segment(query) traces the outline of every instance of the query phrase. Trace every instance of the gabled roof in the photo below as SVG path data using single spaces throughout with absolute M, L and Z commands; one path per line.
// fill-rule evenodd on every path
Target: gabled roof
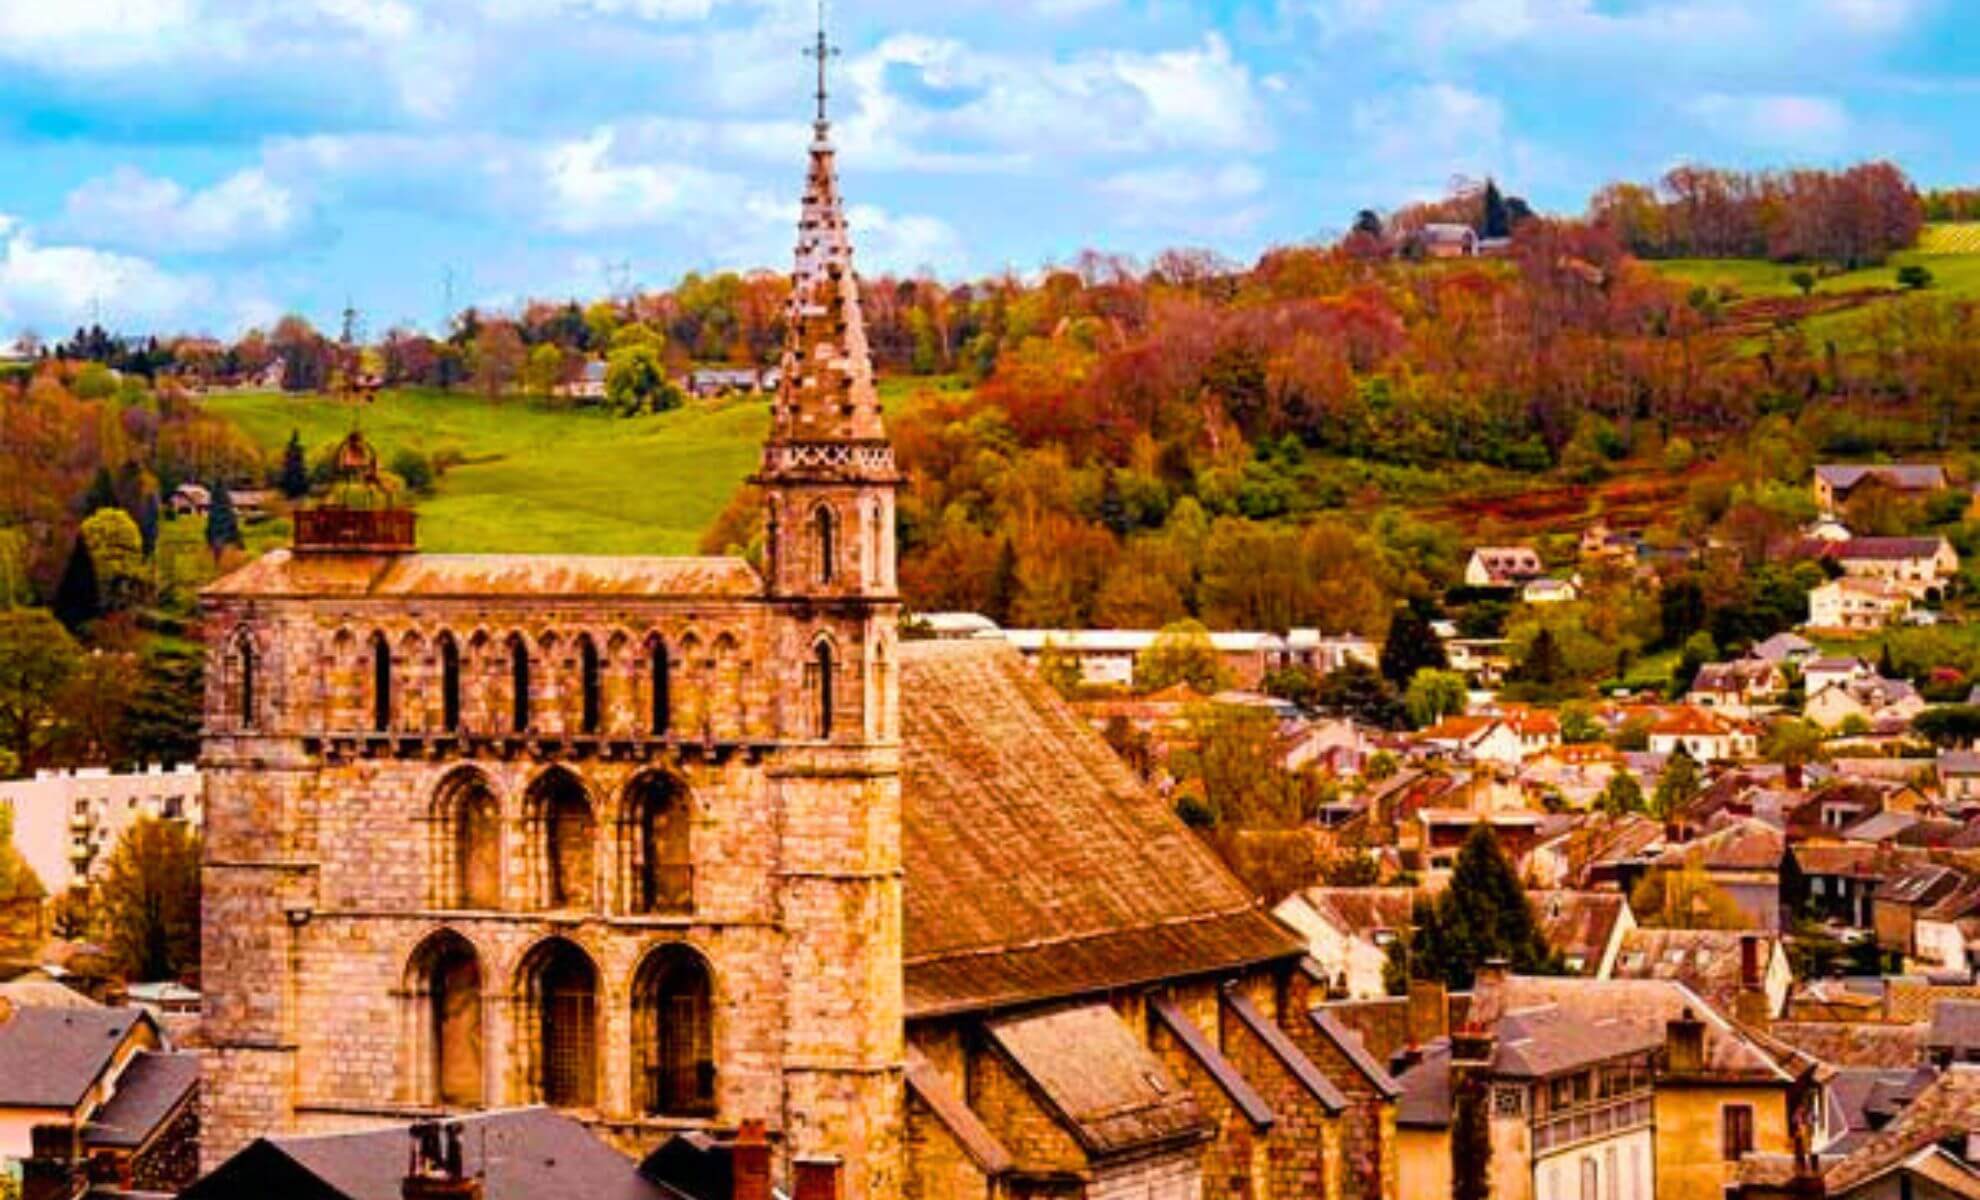
M 1920 1062 L 1924 1025 L 1876 1022 L 1823 1020 L 1819 1021 L 1777 1021 L 1770 1024 L 1768 1032 L 1771 1036 L 1824 1063 L 1837 1067 L 1870 1068 L 1908 1068 Z
M 1946 486 L 1946 475 L 1943 467 L 1937 464 L 1826 464 L 1815 467 L 1815 475 L 1835 489 L 1846 491 L 1852 489 L 1871 476 L 1888 486 L 1904 490 L 1935 490 Z
M 1843 561 L 1903 561 L 1935 557 L 1946 544 L 1945 539 L 1930 537 L 1859 537 L 1843 543 L 1834 543 L 1833 555 Z
M 1497 1014 L 1553 1005 L 1586 1021 L 1615 1020 L 1619 1039 L 1624 1027 L 1663 1043 L 1670 1023 L 1688 1010 L 1705 1025 L 1705 1065 L 1708 1075 L 1719 1079 L 1785 1084 L 1792 1077 L 1770 1053 L 1680 982 L 1661 980 L 1598 980 L 1564 977 L 1512 976 L 1494 987 L 1482 984 L 1474 990 L 1472 1020 L 1484 1021 Z
M 1926 1041 L 1928 1048 L 1937 1051 L 1952 1051 L 1962 1055 L 1980 1050 L 1980 999 L 1941 999 L 1934 1001 L 1931 1010 L 1931 1019 Z
M 1786 857 L 1788 840 L 1783 832 L 1753 818 L 1743 818 L 1714 833 L 1687 843 L 1671 846 L 1659 856 L 1658 863 L 1663 866 L 1681 866 L 1696 859 L 1706 870 L 1777 870 Z
M 1509 1078 L 1543 1078 L 1577 1070 L 1627 1055 L 1653 1052 L 1665 1044 L 1666 1032 L 1647 1023 L 1631 1021 L 1621 1013 L 1596 1014 L 1566 1009 L 1556 1002 L 1505 1013 L 1498 1022 L 1493 1072 Z
M 994 642 L 911 642 L 902 646 L 904 957 L 907 1011 L 911 1018 L 1028 1003 L 1300 956 L 1306 948 L 1295 933 L 1278 923 L 1174 814 L 1008 645 Z
M 1862 1147 L 1824 1173 L 1828 1194 L 1837 1195 L 1903 1164 L 1921 1150 L 1928 1150 L 1955 1136 L 1967 1136 L 1980 1125 L 1980 1067 L 1957 1066 L 1947 1071 L 1906 1106 L 1888 1128 L 1867 1140 Z M 1975 1193 L 1980 1193 L 1980 1173 L 1972 1176 Z
M 81 1102 L 140 1024 L 156 1029 L 154 1021 L 142 1008 L 10 1007 L 0 1010 L 0 1108 L 72 1108 Z
M 1591 892 L 1564 890 L 1529 892 L 1547 942 L 1565 956 L 1582 958 L 1585 965 L 1582 973 L 1593 973 L 1599 965 L 1626 907 L 1626 901 L 1619 892 Z
M 677 1194 L 640 1176 L 633 1161 L 600 1140 L 577 1120 L 540 1108 L 460 1115 L 466 1174 L 482 1178 L 484 1200 L 669 1200 Z M 410 1137 L 404 1126 L 366 1132 L 261 1138 L 180 1195 L 182 1200 L 245 1200 L 278 1195 L 290 1200 L 401 1200 Z
M 1779 951 L 1778 937 L 1758 931 L 1688 930 L 1639 927 L 1626 934 L 1612 974 L 1617 979 L 1658 979 L 1679 981 L 1727 1015 L 1733 1015 L 1743 984 L 1743 940 L 1755 938 L 1759 970 L 1763 981 L 1769 963 Z
M 112 1098 L 90 1120 L 85 1142 L 91 1147 L 140 1147 L 147 1143 L 192 1098 L 200 1079 L 199 1057 L 191 1053 L 140 1052 L 119 1075 Z
M 1152 1052 L 1125 1025 L 1109 1005 L 1097 1003 L 990 1019 L 985 1026 L 988 1034 L 1045 1098 L 1088 1154 L 1101 1157 L 1207 1133 L 1206 1120 L 1191 1091 L 1173 1079 Z

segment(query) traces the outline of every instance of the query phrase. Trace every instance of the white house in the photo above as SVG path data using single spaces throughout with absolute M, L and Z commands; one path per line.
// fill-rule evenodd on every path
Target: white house
M 1273 912 L 1307 941 L 1309 954 L 1322 969 L 1330 990 L 1352 999 L 1370 999 L 1385 996 L 1384 970 L 1389 946 L 1410 936 L 1414 890 L 1402 887 L 1335 888 L 1313 887 L 1289 896 Z
M 1541 578 L 1526 583 L 1521 592 L 1522 602 L 1532 605 L 1573 602 L 1580 595 L 1575 581 L 1547 578 Z
M 1872 676 L 1829 684 L 1809 694 L 1803 712 L 1805 718 L 1824 728 L 1836 729 L 1852 717 L 1860 717 L 1874 727 L 1891 722 L 1906 724 L 1929 706 L 1909 682 Z
M 1833 555 L 1848 578 L 1880 581 L 1906 593 L 1914 599 L 1924 599 L 1929 592 L 1943 588 L 1959 571 L 1959 556 L 1947 540 L 1939 537 L 1861 537 L 1838 544 Z
M 0 782 L 0 804 L 12 809 L 15 846 L 52 897 L 99 874 L 123 832 L 143 817 L 189 822 L 196 831 L 203 822 L 203 780 L 197 769 L 188 764 L 167 770 L 155 766 L 142 772 L 116 774 L 103 767 L 37 772 L 34 778 Z
M 1728 662 L 1708 663 L 1700 668 L 1689 690 L 1688 699 L 1690 703 L 1739 717 L 1750 716 L 1754 708 L 1774 701 L 1787 689 L 1786 675 L 1779 666 L 1763 658 L 1747 658 Z
M 1544 575 L 1545 569 L 1536 549 L 1525 546 L 1481 547 L 1474 550 L 1465 568 L 1464 581 L 1470 587 L 1506 587 L 1520 585 Z
M 1049 646 L 1070 656 L 1080 666 L 1082 682 L 1095 685 L 1134 686 L 1136 659 L 1157 641 L 1161 632 L 1153 630 L 1062 630 L 1016 629 L 1004 631 L 1004 638 L 1032 662 Z M 1233 682 L 1243 688 L 1257 688 L 1265 674 L 1285 658 L 1285 640 L 1273 634 L 1254 632 L 1213 632 L 1208 636 L 1225 669 L 1231 673 Z
M 1824 584 L 1809 592 L 1810 615 L 1808 625 L 1810 629 L 1845 631 L 1875 631 L 1901 619 L 1910 611 L 1913 597 L 1903 589 L 1880 579 L 1857 577 L 1844 577 Z
M 1751 756 L 1756 750 L 1756 739 L 1752 733 L 1739 724 L 1713 711 L 1689 705 L 1680 705 L 1663 710 L 1650 728 L 1648 736 L 1650 753 L 1668 755 L 1682 750 L 1697 762 L 1736 760 Z

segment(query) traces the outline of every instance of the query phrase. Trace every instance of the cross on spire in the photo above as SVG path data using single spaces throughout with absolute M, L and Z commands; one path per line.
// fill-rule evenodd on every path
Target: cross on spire
M 831 58 L 839 56 L 841 50 L 829 41 L 827 25 L 826 0 L 818 0 L 818 28 L 816 45 L 805 51 L 806 56 L 815 58 L 817 66 L 817 78 L 815 131 L 821 141 L 825 138 L 829 125 L 827 106 L 829 94 L 828 89 L 828 63 Z

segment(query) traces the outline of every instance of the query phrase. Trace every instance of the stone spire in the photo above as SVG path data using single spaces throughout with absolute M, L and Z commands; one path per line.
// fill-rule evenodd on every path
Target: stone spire
M 827 108 L 826 65 L 836 51 L 825 38 L 822 9 L 818 44 L 810 51 L 818 60 L 817 112 L 801 214 L 792 290 L 786 313 L 786 336 L 770 443 L 823 443 L 882 442 L 885 437 L 852 262 L 852 248 L 838 183 Z

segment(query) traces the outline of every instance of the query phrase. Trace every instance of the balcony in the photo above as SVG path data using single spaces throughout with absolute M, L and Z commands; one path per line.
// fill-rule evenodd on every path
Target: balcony
M 1533 1124 L 1534 1152 L 1535 1156 L 1586 1141 L 1604 1138 L 1636 1128 L 1649 1126 L 1654 1118 L 1653 1094 L 1646 1090 L 1618 1098 L 1590 1103 L 1535 1119 Z

